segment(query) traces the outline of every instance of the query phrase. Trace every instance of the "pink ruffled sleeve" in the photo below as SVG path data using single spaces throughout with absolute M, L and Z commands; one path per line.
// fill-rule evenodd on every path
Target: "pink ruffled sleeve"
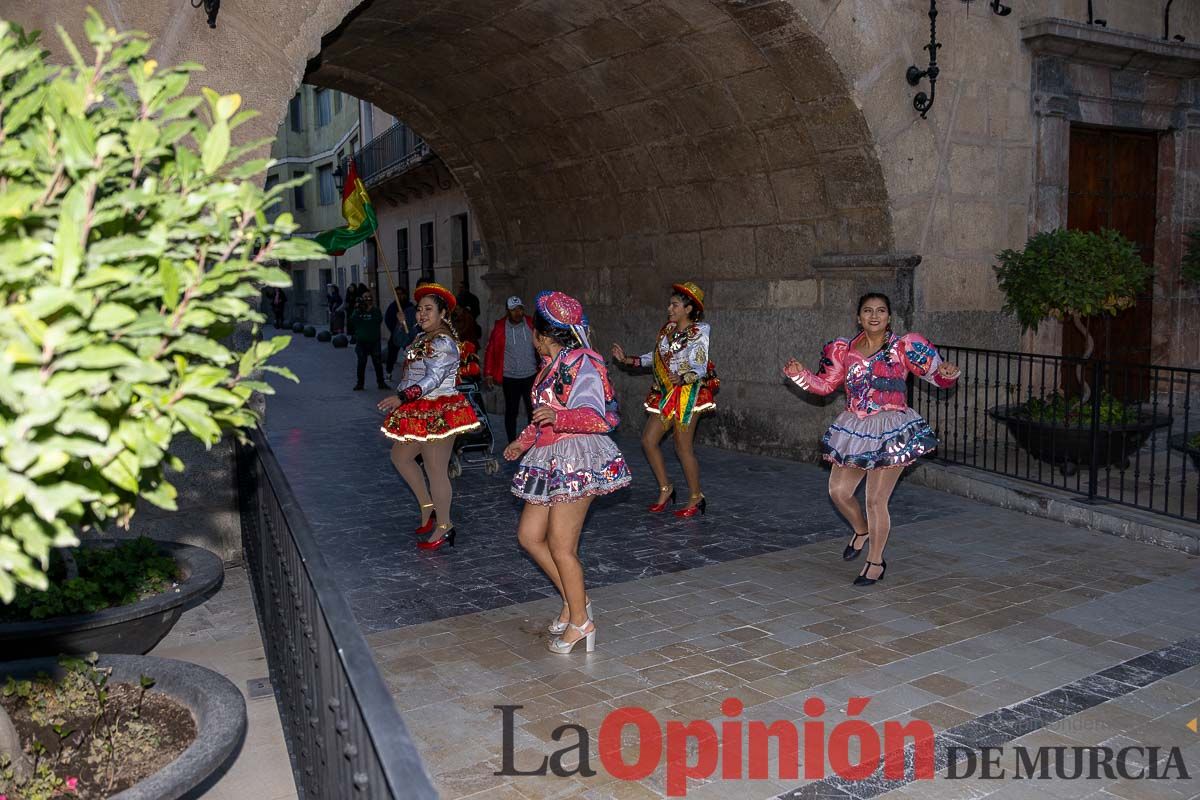
M 917 333 L 909 333 L 901 337 L 898 349 L 901 362 L 911 372 L 927 382 L 944 389 L 955 385 L 957 378 L 948 379 L 937 374 L 942 360 L 936 348 L 924 337 Z
M 841 386 L 845 377 L 845 358 L 849 342 L 845 339 L 835 339 L 824 346 L 818 370 L 814 373 L 806 369 L 797 377 L 792 378 L 793 382 L 806 391 L 821 395 L 829 395 Z

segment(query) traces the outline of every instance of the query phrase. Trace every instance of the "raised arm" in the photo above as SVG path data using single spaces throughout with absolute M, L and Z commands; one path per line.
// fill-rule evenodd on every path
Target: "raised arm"
M 791 378 L 799 387 L 811 393 L 822 395 L 829 395 L 838 389 L 845 380 L 845 359 L 849 342 L 844 339 L 836 339 L 827 343 L 823 349 L 818 370 L 814 373 L 806 368 L 801 370 L 800 374 Z
M 920 334 L 909 333 L 900 338 L 900 358 L 906 368 L 923 380 L 940 388 L 949 388 L 957 382 L 958 376 L 957 372 L 951 377 L 944 376 L 939 369 L 943 362 L 936 348 Z

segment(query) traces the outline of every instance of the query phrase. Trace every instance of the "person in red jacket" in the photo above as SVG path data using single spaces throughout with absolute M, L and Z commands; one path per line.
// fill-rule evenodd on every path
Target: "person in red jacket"
M 521 297 L 513 296 L 506 300 L 507 315 L 495 322 L 486 347 L 484 365 L 484 382 L 488 389 L 500 384 L 504 395 L 505 407 L 505 427 L 509 443 L 516 439 L 519 404 L 524 403 L 527 425 L 532 417 L 530 393 L 539 365 L 533 342 L 533 320 L 526 315 Z

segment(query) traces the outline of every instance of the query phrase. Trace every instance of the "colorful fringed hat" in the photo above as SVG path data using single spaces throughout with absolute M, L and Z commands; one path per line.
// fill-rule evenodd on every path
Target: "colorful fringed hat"
M 588 321 L 581 304 L 578 300 L 560 291 L 543 291 L 537 296 L 536 305 L 539 313 L 555 327 L 571 330 L 583 347 L 590 349 L 587 333 Z
M 432 282 L 418 284 L 413 294 L 414 302 L 419 302 L 424 297 L 428 295 L 436 295 L 442 298 L 445 302 L 447 306 L 447 313 L 452 312 L 456 306 L 457 301 L 453 293 L 445 287 L 439 284 Z
M 687 298 L 699 311 L 703 311 L 704 305 L 704 292 L 698 285 L 693 282 L 690 281 L 682 283 L 672 284 L 673 291 Z

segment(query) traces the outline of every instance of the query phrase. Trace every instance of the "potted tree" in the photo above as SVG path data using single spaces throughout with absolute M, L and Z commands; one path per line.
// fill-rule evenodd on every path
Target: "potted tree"
M 1047 318 L 1073 325 L 1085 339 L 1083 357 L 1074 361 L 1074 374 L 1079 391 L 1069 394 L 1064 386 L 1055 387 L 1046 395 L 991 409 L 988 413 L 1005 424 L 1020 446 L 1038 459 L 1059 464 L 1065 473 L 1074 474 L 1080 464 L 1089 464 L 1093 454 L 1092 424 L 1094 415 L 1099 415 L 1096 448 L 1098 466 L 1127 468 L 1130 455 L 1142 446 L 1155 428 L 1169 424 L 1169 418 L 1152 415 L 1089 384 L 1087 362 L 1094 352 L 1094 340 L 1085 321 L 1091 317 L 1116 313 L 1131 306 L 1150 280 L 1151 270 L 1138 255 L 1135 245 L 1115 231 L 1107 229 L 1097 232 L 1062 229 L 1034 234 L 1021 251 L 1005 250 L 998 254 L 997 281 L 1006 298 L 1003 310 L 1016 316 L 1023 331 L 1035 331 Z
M 83 52 L 59 29 L 70 64 L 53 66 L 33 35 L 0 20 L 0 479 L 0 604 L 12 603 L 18 591 L 46 591 L 53 549 L 67 566 L 78 563 L 71 549 L 113 525 L 127 526 L 140 499 L 171 510 L 177 495 L 168 475 L 185 465 L 168 451 L 175 436 L 190 435 L 209 445 L 258 421 L 248 402 L 255 391 L 269 393 L 262 370 L 294 375 L 266 363 L 291 337 L 258 338 L 257 286 L 287 286 L 289 277 L 274 263 L 324 257 L 318 245 L 290 234 L 298 227 L 288 213 L 271 220 L 266 211 L 291 182 L 264 191 L 259 182 L 267 161 L 247 159 L 263 142 L 234 147 L 230 135 L 254 113 L 240 110 L 240 97 L 202 90 L 203 97 L 186 93 L 195 64 L 163 68 L 146 56 L 151 46 L 145 34 L 117 32 L 89 10 Z M 241 694 L 225 678 L 190 664 L 138 657 L 111 666 L 126 679 L 140 671 L 189 708 L 201 728 L 192 747 L 228 755 L 245 725 L 244 703 L 218 742 L 207 740 L 202 721 L 209 718 L 191 685 Z M 28 777 L 27 743 L 0 706 L 0 781 Z M 205 777 L 190 769 L 167 787 L 150 778 L 153 797 L 174 797 Z M 27 672 L 29 664 L 0 663 L 0 682 Z
M 1200 287 L 1200 230 L 1194 230 L 1188 233 L 1189 242 L 1184 256 L 1181 261 L 1181 277 L 1184 283 L 1194 287 Z M 1188 456 L 1197 469 L 1200 469 L 1200 432 L 1193 433 L 1185 431 L 1170 437 L 1170 446 Z

